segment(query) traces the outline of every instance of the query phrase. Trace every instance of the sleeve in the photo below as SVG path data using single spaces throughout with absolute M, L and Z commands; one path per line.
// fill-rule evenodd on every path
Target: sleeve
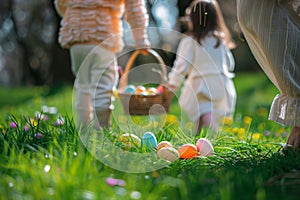
M 150 45 L 150 41 L 149 43 L 147 35 L 148 17 L 147 11 L 144 0 L 126 0 L 125 3 L 125 11 L 126 21 L 130 24 L 132 33 L 135 41 L 138 48 L 149 47 Z
M 55 0 L 54 2 L 56 10 L 61 17 L 65 14 L 66 8 L 66 1 L 68 0 Z
M 235 68 L 235 61 L 233 56 L 230 50 L 228 49 L 226 49 L 226 58 L 228 69 L 230 72 L 233 72 Z
M 177 50 L 176 57 L 173 67 L 171 71 L 168 76 L 169 80 L 168 83 L 175 86 L 179 87 L 184 80 L 188 73 L 193 62 L 193 51 L 194 53 L 193 47 L 194 49 L 193 43 L 193 39 L 189 38 L 183 38 L 180 42 Z

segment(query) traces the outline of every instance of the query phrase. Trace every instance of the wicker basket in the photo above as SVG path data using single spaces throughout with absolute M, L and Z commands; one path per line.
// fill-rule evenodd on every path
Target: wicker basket
M 166 83 L 167 77 L 166 78 L 167 72 L 166 67 L 164 62 L 160 55 L 154 50 L 150 49 L 149 52 L 151 54 L 156 58 L 162 70 L 161 73 L 161 82 L 160 84 L 164 91 L 160 94 L 149 95 L 131 94 L 123 92 L 124 88 L 128 85 L 128 74 L 133 64 L 140 52 L 139 50 L 135 51 L 130 57 L 127 63 L 123 74 L 121 77 L 119 84 L 118 95 L 122 104 L 123 109 L 125 114 L 130 115 L 151 115 L 164 114 L 169 112 L 170 105 L 173 95 L 173 93 L 169 91 L 169 89 L 165 87 Z

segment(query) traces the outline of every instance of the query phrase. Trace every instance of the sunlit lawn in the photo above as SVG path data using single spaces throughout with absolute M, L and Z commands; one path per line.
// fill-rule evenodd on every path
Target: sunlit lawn
M 95 155 L 94 149 L 86 149 L 81 140 L 75 127 L 72 115 L 72 86 L 63 86 L 54 90 L 47 87 L 29 88 L 0 88 L 0 189 L 1 199 L 298 199 L 300 182 L 300 155 L 290 151 L 286 155 L 282 154 L 281 145 L 288 137 L 289 129 L 267 120 L 269 107 L 277 91 L 263 73 L 258 74 L 237 74 L 235 80 L 238 96 L 236 113 L 233 120 L 225 120 L 222 129 L 216 134 L 205 131 L 195 137 L 189 136 L 191 125 L 188 123 L 179 125 L 179 115 L 176 103 L 172 104 L 171 115 L 160 124 L 162 128 L 149 124 L 143 124 L 143 119 L 131 118 L 137 124 L 129 125 L 124 124 L 123 129 L 115 125 L 111 133 L 104 132 L 117 147 L 119 145 L 118 136 L 126 131 L 130 131 L 135 134 L 142 134 L 138 131 L 154 131 L 158 140 L 171 140 L 177 149 L 182 143 L 194 143 L 201 137 L 206 137 L 210 139 L 214 147 L 215 152 L 214 156 L 184 160 L 180 159 L 161 169 L 139 173 L 128 173 L 114 169 L 102 162 L 102 152 L 113 157 L 116 150 L 106 152 L 105 148 L 99 150 L 100 154 Z M 124 160 L 117 156 L 113 163 L 125 167 L 136 160 Z M 133 165 L 132 171 L 147 162 L 141 160 Z M 130 150 L 136 153 L 142 153 L 146 150 L 134 148 Z M 35 117 L 43 108 L 45 113 L 38 118 Z M 97 145 L 102 145 L 101 141 L 96 141 Z

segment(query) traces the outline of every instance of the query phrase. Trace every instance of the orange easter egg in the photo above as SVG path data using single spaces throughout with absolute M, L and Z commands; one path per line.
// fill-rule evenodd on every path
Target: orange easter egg
M 137 86 L 135 92 L 135 94 L 140 94 L 146 92 L 146 88 L 145 87 L 140 85 L 141 86 Z
M 179 151 L 180 158 L 186 159 L 193 158 L 197 156 L 198 156 L 198 151 L 196 146 L 192 144 L 186 144 L 182 145 L 182 146 L 178 148 L 178 153 Z
M 172 144 L 170 142 L 166 141 L 162 141 L 157 145 L 156 149 L 157 147 L 157 150 L 159 150 L 164 147 L 172 147 Z

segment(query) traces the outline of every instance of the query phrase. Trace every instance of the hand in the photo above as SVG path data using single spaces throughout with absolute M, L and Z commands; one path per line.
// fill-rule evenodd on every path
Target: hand
M 173 92 L 176 91 L 177 91 L 178 87 L 173 85 L 169 85 L 167 86 L 169 90 Z
M 144 55 L 144 56 L 149 54 L 148 50 L 149 50 L 151 46 L 150 42 L 146 39 L 146 40 L 141 41 L 137 41 L 136 45 L 137 43 L 136 47 L 140 54 Z
M 292 148 L 296 150 L 300 150 L 300 127 L 298 127 L 294 126 L 291 131 L 290 135 L 287 141 L 287 144 L 291 146 Z
M 143 48 L 136 50 L 141 54 L 145 56 L 149 54 L 149 53 L 148 49 L 150 48 Z

